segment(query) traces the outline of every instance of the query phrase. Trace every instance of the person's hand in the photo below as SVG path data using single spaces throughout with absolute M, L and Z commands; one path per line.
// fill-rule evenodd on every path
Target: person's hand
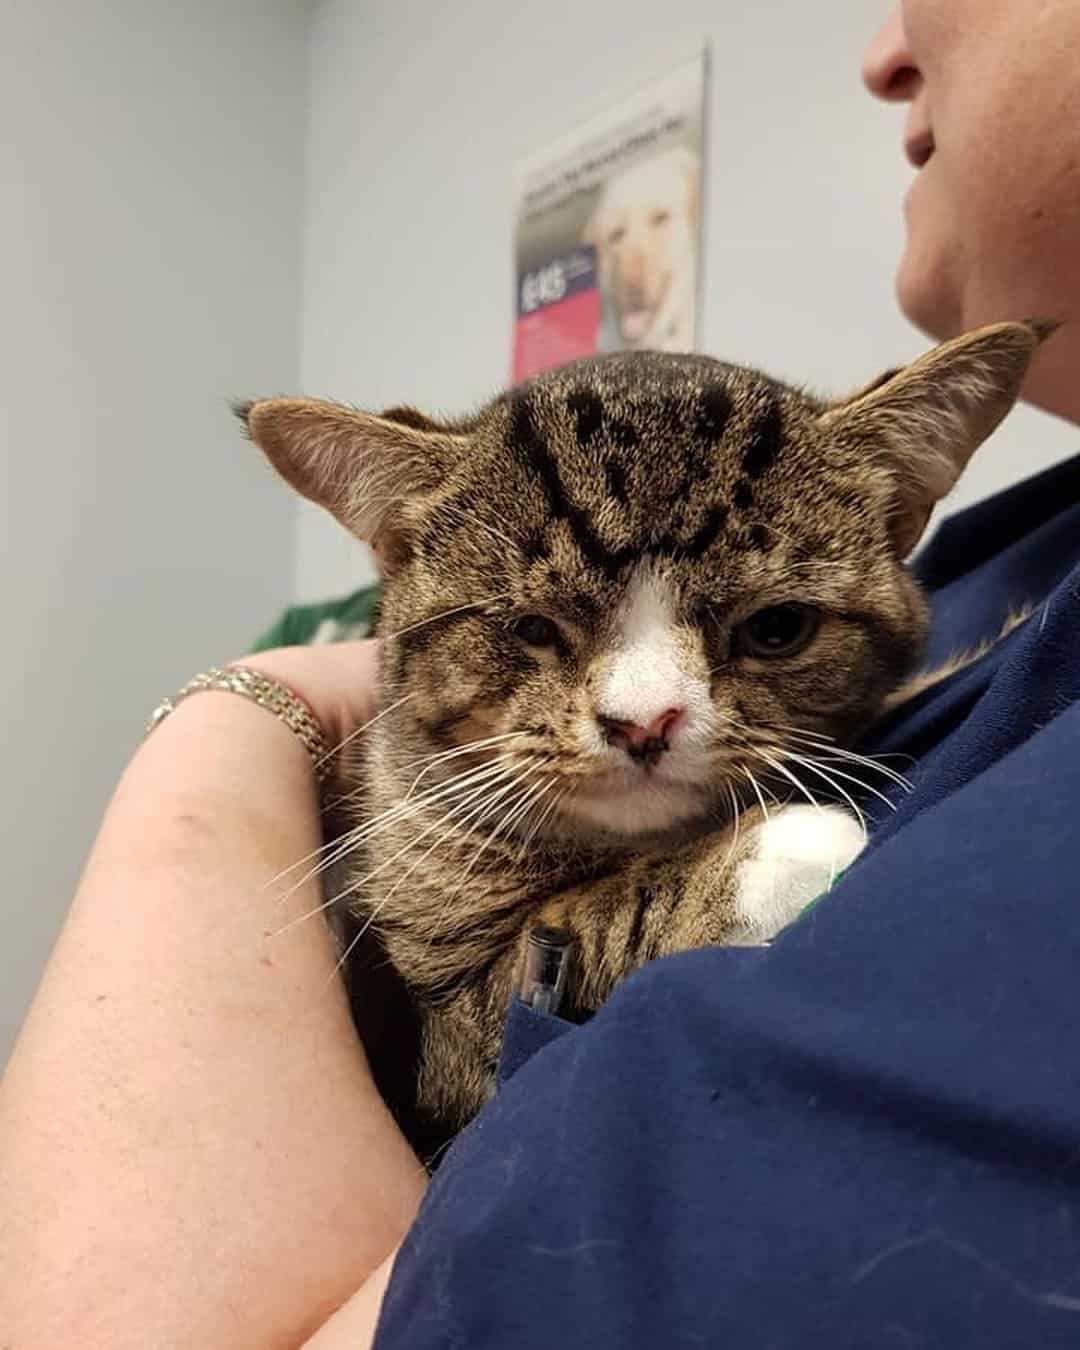
M 308 704 L 323 728 L 329 748 L 337 747 L 372 719 L 378 709 L 378 642 L 373 639 L 348 642 L 278 648 L 253 654 L 237 663 L 259 671 L 287 685 Z

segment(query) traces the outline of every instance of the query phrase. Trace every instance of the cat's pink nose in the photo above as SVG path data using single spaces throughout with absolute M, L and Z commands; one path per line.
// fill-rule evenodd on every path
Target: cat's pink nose
M 643 760 L 648 763 L 655 763 L 664 752 L 670 748 L 670 736 L 683 715 L 683 709 L 674 707 L 667 709 L 646 725 L 611 717 L 597 713 L 597 720 L 608 743 L 623 749 L 634 759 Z

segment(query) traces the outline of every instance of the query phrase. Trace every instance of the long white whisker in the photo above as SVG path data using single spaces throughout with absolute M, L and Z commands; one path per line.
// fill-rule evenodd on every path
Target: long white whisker
M 766 824 L 770 821 L 769 813 L 763 795 L 755 777 L 749 769 L 743 767 L 742 772 L 748 779 L 752 788 L 756 795 L 761 807 Z
M 420 834 L 363 876 L 352 883 L 333 898 L 336 902 L 361 889 L 373 879 L 380 874 L 441 825 L 461 807 L 468 805 L 490 788 L 490 784 L 483 783 L 478 787 L 474 788 L 461 799 L 452 806 L 449 813 L 424 829 Z
M 484 821 L 496 810 L 503 799 L 524 783 L 530 772 L 535 770 L 536 765 L 528 765 L 512 782 L 500 788 L 492 795 L 483 799 L 480 804 L 462 818 L 451 823 L 450 827 L 424 855 L 424 859 L 456 829 L 474 816 L 478 817 L 463 837 L 468 840 Z M 440 926 L 463 887 L 465 879 L 483 848 L 485 843 L 472 860 L 458 884 L 448 895 L 436 925 Z M 376 908 L 373 919 L 403 879 L 399 880 Z M 498 824 L 486 842 L 490 843 L 499 830 Z M 406 876 L 410 874 L 417 864 L 407 870 Z
M 463 770 L 447 779 L 436 783 L 419 795 L 402 797 L 394 805 L 378 815 L 362 822 L 349 833 L 353 836 L 365 834 L 400 814 L 410 814 L 453 793 L 457 788 L 466 786 L 500 769 L 512 767 L 515 761 L 511 756 L 500 755 L 477 766 Z
M 349 957 L 366 932 L 369 924 L 364 924 L 349 943 L 325 981 L 323 986 L 324 990 L 331 985 L 340 971 L 345 965 Z
M 808 801 L 814 808 L 821 812 L 823 808 L 806 786 L 802 783 L 800 779 L 779 762 L 759 749 L 756 753 L 776 771 L 793 784 L 796 788 Z
M 447 824 L 448 828 L 406 870 L 393 884 L 379 902 L 379 911 L 410 875 L 453 833 L 479 813 L 479 820 L 483 819 L 496 807 L 498 802 L 527 776 L 528 768 L 524 773 L 520 774 L 509 784 L 499 788 L 489 797 L 485 797 L 468 812 L 463 815 L 456 814 L 453 805 L 437 824 Z M 476 825 L 467 832 L 465 838 L 469 837 Z
M 482 749 L 488 749 L 498 743 L 521 738 L 525 733 L 516 732 L 497 737 L 487 738 L 482 742 L 472 742 L 442 754 L 419 772 L 405 794 L 404 800 L 409 800 L 422 778 L 427 774 L 456 758 L 479 752 Z
M 466 840 L 471 837 L 484 821 L 490 817 L 502 804 L 508 812 L 524 798 L 528 797 L 536 785 L 528 784 L 514 802 L 507 803 L 503 800 L 525 784 L 530 774 L 540 771 L 545 767 L 545 762 L 532 764 L 506 787 L 490 800 L 488 807 L 465 836 Z M 508 822 L 505 815 L 470 860 L 462 874 L 462 881 L 468 876 L 483 852 Z
M 898 808 L 886 795 L 857 777 L 834 767 L 828 771 L 833 775 L 855 785 L 878 798 L 894 813 Z M 788 757 L 796 762 L 821 772 L 821 766 L 829 761 L 816 759 L 812 757 L 801 757 L 789 753 Z
M 510 756 L 499 756 L 494 759 L 459 773 L 444 782 L 437 783 L 417 796 L 403 798 L 385 812 L 358 827 L 359 834 L 365 838 L 372 833 L 379 833 L 388 825 L 417 814 L 429 807 L 458 794 L 461 790 L 472 787 L 479 783 L 491 784 L 503 777 L 510 777 L 522 764 Z
M 380 710 L 376 715 L 354 730 L 335 746 L 315 761 L 315 769 L 319 768 L 326 762 L 338 754 L 352 741 L 358 736 L 413 697 L 414 693 L 408 693 Z
M 795 761 L 821 778 L 843 797 L 850 806 L 858 820 L 863 834 L 864 840 L 868 838 L 868 830 L 864 814 L 852 796 L 836 783 L 828 773 L 812 762 L 795 756 L 791 756 Z
M 418 764 L 435 764 L 495 744 L 518 738 L 528 734 L 523 731 L 513 731 L 454 745 L 446 749 L 414 757 L 403 762 L 402 767 L 411 767 Z
M 538 784 L 533 784 L 523 799 L 500 824 L 499 830 L 508 832 L 527 816 L 532 807 L 544 796 L 556 780 L 551 777 Z
M 544 760 L 533 764 L 513 781 L 506 790 L 500 793 L 497 800 L 493 800 L 491 809 L 487 810 L 469 832 L 466 838 L 470 837 L 475 831 L 493 812 L 505 797 L 524 784 L 531 773 L 542 771 L 546 766 L 548 761 Z M 464 870 L 462 880 L 469 875 L 481 855 L 508 822 L 505 815 L 474 855 Z M 513 803 L 507 803 L 505 809 L 509 812 L 535 789 L 536 784 L 527 784 L 522 793 Z
M 725 856 L 724 868 L 727 868 L 735 854 L 739 839 L 741 810 L 731 781 L 727 780 L 726 785 L 731 800 L 733 812 L 732 821 L 733 835 L 731 843 Z
M 328 868 L 353 851 L 367 838 L 380 832 L 403 817 L 410 815 L 466 786 L 508 765 L 509 761 L 499 758 L 457 775 L 443 783 L 434 785 L 431 789 L 412 800 L 405 799 L 375 816 L 363 821 L 333 843 L 331 852 L 296 883 L 293 890 L 311 877 Z
M 792 740 L 802 740 L 816 750 L 827 750 L 829 755 L 860 765 L 878 772 L 909 792 L 913 790 L 914 785 L 906 777 L 874 757 L 861 755 L 831 743 L 826 746 L 817 745 L 802 733 L 793 731 L 789 734 Z
M 519 864 L 524 857 L 526 852 L 544 824 L 554 811 L 565 793 L 565 789 L 556 793 L 530 828 L 529 832 L 523 840 L 516 856 L 516 860 Z M 556 778 L 548 779 L 548 783 L 556 783 Z
M 418 796 L 408 795 L 379 815 L 363 822 L 341 839 L 339 847 L 335 854 L 323 861 L 316 870 L 322 870 L 336 862 L 369 838 L 458 792 L 477 783 L 510 776 L 524 763 L 511 756 L 501 755 L 490 761 L 462 772 L 441 783 L 437 783 Z M 415 790 L 415 783 L 409 788 L 409 795 Z
M 401 803 L 362 825 L 345 837 L 345 841 L 335 853 L 312 869 L 293 886 L 284 898 L 292 894 L 307 881 L 357 849 L 371 837 L 383 831 L 404 818 L 419 813 L 435 803 L 464 793 L 458 805 L 466 804 L 477 795 L 515 772 L 515 765 L 494 764 L 458 777 L 409 803 Z M 350 892 L 351 888 L 330 898 L 314 909 L 290 921 L 271 935 L 275 937 L 326 909 Z
M 455 828 L 454 816 L 461 806 L 489 789 L 490 784 L 485 783 L 464 802 L 453 803 L 446 813 L 395 855 L 352 886 L 333 898 L 329 903 L 333 903 L 343 898 L 352 890 L 363 884 L 394 861 L 421 839 L 439 827 L 450 822 L 449 829 L 413 863 L 382 898 L 369 915 L 335 966 L 331 978 L 341 969 L 353 949 L 370 928 L 393 894 Z M 488 805 L 484 800 L 474 811 Z M 469 819 L 473 813 L 465 814 L 464 819 Z
M 527 810 L 531 798 L 536 792 L 539 785 L 530 783 L 515 800 L 507 805 L 506 813 L 495 825 L 473 854 L 461 875 L 459 887 L 455 888 L 455 896 L 459 893 L 483 854 L 499 835 L 508 829 L 524 810 Z M 487 811 L 485 818 L 492 813 Z
M 384 708 L 373 717 L 352 732 L 334 747 L 315 761 L 315 768 L 321 767 L 324 763 L 338 753 L 356 737 L 376 723 L 384 716 L 393 711 L 415 695 L 410 693 Z M 267 888 L 277 883 L 299 867 L 333 846 L 336 841 L 330 841 L 321 845 L 282 870 L 264 884 Z
M 418 764 L 423 764 L 427 766 L 417 777 L 410 786 L 402 800 L 409 797 L 415 789 L 416 785 L 425 774 L 454 759 L 476 753 L 494 746 L 525 737 L 527 733 L 519 731 L 481 738 L 458 745 L 453 746 L 448 749 L 415 757 L 402 763 L 401 768 L 408 768 Z M 328 801 L 328 806 L 339 806 L 360 796 L 367 790 L 366 785 L 362 785 L 353 791 Z
M 447 750 L 417 757 L 401 766 L 408 767 L 414 764 L 427 762 L 429 767 L 425 772 L 453 759 L 475 753 L 498 744 L 524 737 L 527 733 L 518 731 L 479 739 L 455 746 Z M 337 806 L 363 795 L 366 790 L 366 785 L 362 785 L 355 790 L 334 799 L 328 805 Z M 425 773 L 421 773 L 406 792 L 406 799 L 415 790 L 416 784 Z
M 511 594 L 508 590 L 450 608 L 406 626 L 390 634 L 379 634 L 380 639 L 385 642 L 391 641 L 417 629 L 445 618 L 490 604 Z

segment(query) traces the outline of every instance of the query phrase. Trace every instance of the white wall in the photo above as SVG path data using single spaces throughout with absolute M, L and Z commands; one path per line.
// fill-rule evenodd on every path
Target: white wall
M 243 442 L 225 404 L 230 396 L 296 386 L 307 6 L 276 0 L 2 0 L 0 14 L 0 587 L 3 600 L 0 683 L 4 728 L 0 791 L 0 1065 L 37 978 L 111 787 L 157 699 L 211 661 L 236 655 L 289 597 L 293 576 L 293 505 Z
M 879 8 L 862 0 L 775 0 L 767 6 L 684 0 L 638 15 L 617 0 L 551 0 L 543 7 L 465 0 L 454 6 L 394 0 L 251 0 L 0 0 L 0 576 L 4 619 L 0 673 L 5 732 L 0 796 L 0 1060 L 29 998 L 112 784 L 154 702 L 199 667 L 241 650 L 293 590 L 307 598 L 340 591 L 366 574 L 362 551 L 331 525 L 295 507 L 237 435 L 223 404 L 230 395 L 303 389 L 379 406 L 404 401 L 453 412 L 495 392 L 509 371 L 511 171 L 516 159 L 669 68 L 708 35 L 714 47 L 706 231 L 705 349 L 827 388 L 844 389 L 923 345 L 894 311 L 890 281 L 901 238 L 899 116 L 871 104 L 857 84 L 857 54 Z M 1025 410 L 1009 421 L 965 481 L 967 498 L 1032 471 L 1074 448 L 1076 432 Z M 302 216 L 304 299 L 297 326 Z
M 622 0 L 553 0 L 529 5 L 477 0 L 442 6 L 415 0 L 322 0 L 313 18 L 302 370 L 305 390 L 377 407 L 402 401 L 458 411 L 494 391 L 508 375 L 511 312 L 511 169 L 516 159 L 674 66 L 707 35 L 714 55 L 706 215 L 705 350 L 840 393 L 925 346 L 895 311 L 891 280 L 902 239 L 900 198 L 908 177 L 900 147 L 901 113 L 873 104 L 858 82 L 859 49 L 885 13 L 885 0 L 776 0 L 763 4 L 685 0 L 636 9 Z M 1004 485 L 1077 448 L 1077 432 L 1027 409 L 1016 414 L 981 454 L 954 499 L 957 504 Z M 305 599 L 347 588 L 365 573 L 364 558 L 344 535 L 306 506 L 299 517 L 297 588 Z

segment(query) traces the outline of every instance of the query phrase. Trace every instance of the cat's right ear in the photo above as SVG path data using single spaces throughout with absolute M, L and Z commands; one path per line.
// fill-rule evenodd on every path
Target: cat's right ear
M 894 544 L 901 558 L 907 555 L 918 541 L 936 503 L 950 491 L 975 450 L 993 431 L 1013 406 L 1036 349 L 1059 325 L 1054 321 L 1033 320 L 1022 323 L 1000 323 L 980 328 L 943 343 L 909 365 L 880 377 L 853 397 L 823 412 L 818 424 L 831 435 L 859 446 L 869 468 L 885 474 L 891 486 L 890 524 Z
M 438 487 L 467 440 L 410 409 L 395 409 L 380 416 L 328 401 L 284 396 L 234 406 L 249 435 L 285 480 L 303 496 L 325 508 L 351 532 L 374 548 L 385 571 L 394 567 L 407 548 L 402 507 Z

